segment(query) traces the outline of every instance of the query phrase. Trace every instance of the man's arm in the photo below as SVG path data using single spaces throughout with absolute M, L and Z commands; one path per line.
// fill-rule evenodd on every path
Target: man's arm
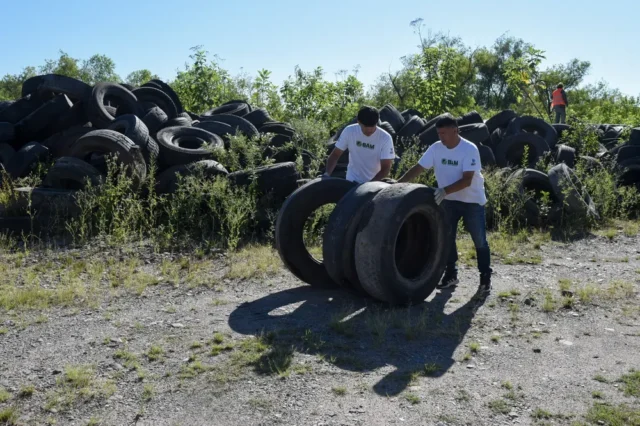
M 373 181 L 379 181 L 387 177 L 391 169 L 393 162 L 393 160 L 389 159 L 383 159 L 379 161 L 381 165 L 381 170 L 370 180 Z
M 414 166 L 405 173 L 398 181 L 398 183 L 401 183 L 410 182 L 416 179 L 416 178 L 426 169 L 419 164 L 417 164 Z
M 448 195 L 457 192 L 466 188 L 470 186 L 472 182 L 475 171 L 463 171 L 463 177 L 459 180 L 452 184 L 448 186 L 444 187 L 445 193 Z
M 325 169 L 325 172 L 329 177 L 333 172 L 339 159 L 343 153 L 344 151 L 339 148 L 335 147 L 334 148 L 328 158 L 327 161 Z
M 562 93 L 563 99 L 565 103 L 565 106 L 568 106 L 568 101 L 567 96 L 565 91 L 563 89 Z

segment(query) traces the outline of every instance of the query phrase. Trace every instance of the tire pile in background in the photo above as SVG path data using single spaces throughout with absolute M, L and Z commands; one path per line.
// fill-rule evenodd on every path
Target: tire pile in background
M 414 304 L 424 300 L 434 290 L 444 271 L 448 246 L 446 217 L 434 200 L 434 189 L 420 184 L 393 184 L 382 182 L 370 182 L 358 185 L 340 178 L 317 178 L 305 184 L 289 196 L 280 210 L 276 223 L 276 247 L 285 266 L 302 281 L 319 288 L 344 288 L 392 305 Z M 323 242 L 323 261 L 319 262 L 307 250 L 303 241 L 304 224 L 314 211 L 325 205 L 336 204 L 324 229 Z
M 179 175 L 185 176 L 198 172 L 207 177 L 225 175 L 236 185 L 249 185 L 255 177 L 259 191 L 274 196 L 271 203 L 279 207 L 286 197 L 297 188 L 299 176 L 294 162 L 300 153 L 308 166 L 313 156 L 296 148 L 277 150 L 295 137 L 295 131 L 290 125 L 273 120 L 265 109 L 255 109 L 245 101 L 231 101 L 198 115 L 184 110 L 181 101 L 169 85 L 160 80 L 151 80 L 140 87 L 104 82 L 91 86 L 81 81 L 60 75 L 50 74 L 29 78 L 22 86 L 22 98 L 11 102 L 0 102 L 0 164 L 12 179 L 27 177 L 42 162 L 54 162 L 37 188 L 18 188 L 18 193 L 31 194 L 32 206 L 45 215 L 54 210 L 58 213 L 65 207 L 73 215 L 73 194 L 84 187 L 87 180 L 94 186 L 103 182 L 107 172 L 106 154 L 115 154 L 117 162 L 137 185 L 146 177 L 152 162 L 156 164 L 156 192 L 163 194 L 175 192 Z M 229 149 L 229 135 L 243 134 L 250 138 L 269 134 L 270 142 L 263 150 L 263 158 L 274 158 L 276 164 L 249 171 L 237 170 L 231 173 L 209 147 Z
M 538 199 L 542 191 L 550 192 L 552 200 L 552 218 L 559 216 L 561 202 L 565 200 L 562 191 L 570 191 L 571 195 L 564 204 L 566 213 L 583 213 L 598 218 L 597 208 L 572 169 L 581 161 L 590 171 L 608 167 L 615 173 L 618 186 L 636 186 L 640 191 L 640 127 L 631 129 L 628 141 L 620 140 L 626 126 L 606 124 L 591 126 L 600 144 L 598 154 L 594 157 L 584 155 L 562 142 L 574 129 L 568 124 L 550 124 L 539 118 L 531 116 L 519 116 L 514 110 L 504 110 L 486 120 L 475 110 L 458 117 L 459 134 L 478 147 L 483 168 L 501 168 L 507 183 L 521 176 L 520 190 L 525 191 L 534 190 Z M 379 109 L 380 119 L 378 125 L 392 135 L 396 149 L 396 168 L 405 150 L 415 146 L 420 154 L 432 144 L 439 140 L 435 124 L 441 116 L 425 119 L 417 110 L 409 109 L 401 112 L 389 103 Z M 540 222 L 540 213 L 535 200 L 528 200 L 523 220 L 530 225 L 537 226 Z M 349 159 L 347 151 L 341 157 L 332 176 L 345 177 Z M 355 118 L 337 131 L 327 143 L 327 154 L 332 150 L 344 127 L 357 122 Z M 545 158 L 555 165 L 546 173 L 533 169 L 539 160 Z M 507 211 L 510 206 L 502 206 Z

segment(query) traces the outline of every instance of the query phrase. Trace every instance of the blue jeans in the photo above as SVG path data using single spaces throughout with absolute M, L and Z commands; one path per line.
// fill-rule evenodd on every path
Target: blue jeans
M 446 276 L 457 275 L 457 265 L 458 255 L 456 241 L 458 224 L 461 218 L 465 228 L 470 234 L 476 249 L 478 271 L 482 274 L 491 274 L 492 270 L 490 266 L 490 248 L 486 237 L 485 218 L 485 207 L 475 203 L 468 203 L 457 201 L 443 200 L 441 206 L 444 210 L 451 227 L 451 231 L 449 237 L 451 241 L 451 250 L 448 257 L 445 274 Z

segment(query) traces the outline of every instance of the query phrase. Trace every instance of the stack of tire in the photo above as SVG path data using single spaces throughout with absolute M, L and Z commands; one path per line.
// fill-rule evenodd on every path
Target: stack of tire
M 448 249 L 448 227 L 443 210 L 434 202 L 434 189 L 420 184 L 391 184 L 383 182 L 370 182 L 358 185 L 343 178 L 316 178 L 292 193 L 280 210 L 276 224 L 276 247 L 285 266 L 302 281 L 319 288 L 344 288 L 392 305 L 420 304 L 434 290 L 443 273 Z M 336 204 L 325 226 L 323 240 L 323 262 L 318 261 L 310 255 L 303 241 L 303 231 L 305 223 L 315 210 L 325 205 Z
M 237 185 L 248 185 L 256 178 L 259 191 L 275 194 L 275 203 L 281 203 L 297 186 L 298 175 L 294 162 L 300 151 L 296 148 L 282 151 L 277 149 L 295 138 L 295 130 L 285 123 L 274 121 L 265 109 L 255 109 L 243 100 L 231 101 L 200 115 L 185 110 L 177 94 L 163 81 L 154 79 L 137 88 L 124 84 L 101 82 L 91 86 L 79 80 L 55 74 L 46 74 L 27 79 L 22 86 L 22 98 L 11 102 L 0 102 L 0 165 L 12 179 L 27 177 L 42 162 L 53 162 L 40 187 L 22 189 L 32 195 L 34 209 L 44 214 L 51 213 L 53 199 L 73 200 L 73 193 L 85 187 L 87 181 L 96 186 L 104 181 L 107 171 L 106 155 L 114 154 L 118 165 L 138 184 L 146 177 L 152 164 L 156 166 L 157 178 L 155 190 L 159 193 L 170 193 L 176 190 L 178 174 L 183 176 L 198 172 L 208 177 L 227 176 Z M 278 164 L 256 170 L 237 170 L 230 173 L 217 154 L 229 147 L 229 136 L 242 133 L 250 138 L 271 134 L 270 143 L 264 148 L 263 157 L 273 157 Z M 310 153 L 302 153 L 305 160 L 310 160 Z
M 504 182 L 506 190 L 511 185 L 516 185 L 516 191 L 526 200 L 520 214 L 520 223 L 524 226 L 538 227 L 544 224 L 554 224 L 559 225 L 566 221 L 567 217 L 578 218 L 589 217 L 594 220 L 598 220 L 599 216 L 597 208 L 586 189 L 574 171 L 567 164 L 561 163 L 550 168 L 547 173 L 531 168 L 522 168 L 514 170 L 507 168 L 502 169 L 506 176 Z M 500 207 L 503 212 L 509 212 L 513 207 L 512 203 L 498 206 L 494 205 L 494 200 L 489 200 L 488 222 L 491 227 L 493 220 L 492 209 Z M 544 192 L 549 195 L 550 206 L 549 211 L 543 214 L 541 207 Z M 532 192 L 532 197 L 523 197 Z

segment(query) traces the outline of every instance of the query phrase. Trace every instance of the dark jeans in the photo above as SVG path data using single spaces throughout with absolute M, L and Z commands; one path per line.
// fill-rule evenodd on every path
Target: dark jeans
M 566 107 L 564 106 L 556 106 L 554 107 L 555 117 L 555 123 L 565 124 L 566 120 Z
M 445 275 L 453 275 L 457 274 L 457 265 L 458 255 L 456 241 L 458 224 L 461 218 L 465 228 L 470 234 L 476 249 L 478 271 L 482 274 L 491 274 L 492 270 L 490 266 L 490 250 L 488 242 L 486 238 L 485 219 L 485 207 L 475 203 L 468 203 L 457 201 L 443 200 L 441 205 L 445 212 L 451 227 L 450 238 L 452 243 L 446 267 Z

